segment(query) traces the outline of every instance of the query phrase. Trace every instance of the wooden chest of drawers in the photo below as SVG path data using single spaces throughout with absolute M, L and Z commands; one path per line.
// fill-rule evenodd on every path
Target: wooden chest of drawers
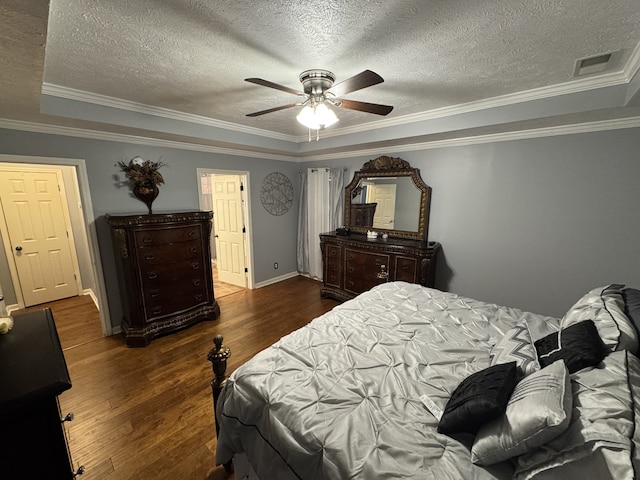
M 128 346 L 145 346 L 156 336 L 190 325 L 204 319 L 214 319 L 219 313 L 219 307 L 214 298 L 210 248 L 211 212 L 183 212 L 179 213 L 126 216 L 107 215 L 106 220 L 111 227 L 123 308 L 122 327 Z
M 341 300 L 349 299 L 381 283 L 388 281 L 404 281 L 434 287 L 436 260 L 440 245 L 436 242 L 425 243 L 417 240 L 401 239 L 368 239 L 364 234 L 353 234 L 346 236 L 339 236 L 332 233 L 320 234 L 323 263 L 323 284 L 321 288 L 321 295 Z

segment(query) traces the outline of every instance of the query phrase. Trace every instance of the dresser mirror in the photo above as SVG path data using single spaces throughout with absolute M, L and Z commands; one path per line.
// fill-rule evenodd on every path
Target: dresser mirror
M 365 163 L 361 170 L 355 172 L 353 179 L 345 189 L 344 223 L 352 232 L 365 233 L 370 230 L 393 237 L 427 241 L 431 193 L 431 188 L 424 183 L 417 168 L 412 168 L 408 162 L 399 158 L 382 156 Z

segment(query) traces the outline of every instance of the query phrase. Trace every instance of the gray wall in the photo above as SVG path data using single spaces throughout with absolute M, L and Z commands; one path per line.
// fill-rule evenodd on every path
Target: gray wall
M 86 163 L 102 264 L 106 285 L 112 325 L 119 326 L 122 313 L 115 270 L 110 233 L 104 218 L 105 213 L 147 213 L 146 206 L 131 195 L 129 186 L 118 186 L 119 181 L 125 178 L 116 165 L 117 160 L 127 161 L 135 156 L 156 161 L 160 160 L 167 164 L 161 171 L 166 184 L 160 186 L 160 193 L 153 205 L 154 212 L 191 210 L 199 208 L 196 168 L 210 168 L 248 171 L 250 185 L 254 265 L 254 280 L 258 284 L 279 276 L 296 272 L 296 240 L 299 182 L 299 164 L 295 163 L 164 148 L 0 129 L 0 153 L 8 154 L 86 159 Z M 259 193 L 263 179 L 272 171 L 279 171 L 288 176 L 295 188 L 294 204 L 288 212 L 281 216 L 272 216 L 261 206 Z M 279 262 L 279 270 L 273 270 L 273 262 Z M 6 282 L 6 275 L 1 276 Z
M 441 242 L 442 252 L 437 271 L 436 287 L 475 298 L 559 317 L 581 296 L 592 288 L 609 283 L 622 283 L 640 288 L 640 129 L 620 130 L 391 154 L 406 160 L 419 169 L 424 181 L 433 188 L 429 239 Z M 313 163 L 308 166 L 346 166 L 352 173 L 373 156 Z
M 424 181 L 433 188 L 429 239 L 440 241 L 443 248 L 438 267 L 437 287 L 464 295 L 545 314 L 560 316 L 585 292 L 597 286 L 615 282 L 640 287 L 640 188 L 640 128 L 389 154 L 401 157 L 420 169 Z M 104 213 L 144 213 L 144 205 L 114 184 L 119 173 L 115 163 L 135 156 L 168 162 L 162 173 L 166 180 L 154 205 L 154 211 L 198 208 L 196 167 L 249 171 L 254 245 L 255 280 L 259 283 L 295 270 L 296 234 L 300 164 L 21 132 L 0 129 L 0 153 L 82 158 L 86 159 L 113 324 L 119 324 L 120 310 L 109 234 L 103 219 Z M 296 195 L 292 209 L 280 218 L 269 215 L 259 203 L 260 182 L 272 171 L 282 171 L 292 180 Z M 351 173 L 376 155 L 363 157 L 308 163 L 303 166 L 346 166 Z M 275 260 L 281 265 L 278 271 L 272 270 Z

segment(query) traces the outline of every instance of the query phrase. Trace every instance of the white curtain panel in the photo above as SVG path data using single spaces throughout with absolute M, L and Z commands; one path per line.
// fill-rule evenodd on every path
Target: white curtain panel
M 320 233 L 331 231 L 332 212 L 332 201 L 330 197 L 330 173 L 328 168 L 308 169 L 308 203 L 309 253 L 309 275 L 313 278 L 322 279 L 322 261 L 319 237 Z
M 344 168 L 310 168 L 301 173 L 301 186 L 298 228 L 298 244 L 297 259 L 298 271 L 318 280 L 322 280 L 322 260 L 319 235 L 326 232 L 334 231 L 337 226 L 341 226 L 343 222 L 344 184 Z

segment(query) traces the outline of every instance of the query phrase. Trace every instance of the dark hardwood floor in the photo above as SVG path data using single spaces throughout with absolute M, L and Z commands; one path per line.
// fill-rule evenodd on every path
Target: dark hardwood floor
M 63 350 L 66 350 L 103 337 L 102 328 L 98 312 L 93 301 L 89 295 L 83 295 L 22 309 L 12 312 L 15 315 L 41 309 L 45 307 L 49 307 L 55 315 L 56 328 L 58 332 Z
M 255 290 L 244 290 L 218 299 L 221 310 L 220 319 L 200 323 L 176 333 L 156 339 L 144 348 L 128 348 L 120 336 L 96 338 L 80 341 L 66 339 L 76 335 L 72 328 L 62 327 L 78 317 L 84 322 L 92 314 L 97 319 L 97 311 L 87 304 L 85 311 L 67 307 L 64 300 L 51 305 L 63 344 L 70 345 L 64 351 L 73 387 L 59 397 L 62 413 L 73 412 L 76 419 L 68 424 L 70 450 L 76 467 L 81 464 L 86 467 L 86 474 L 80 478 L 106 480 L 211 480 L 230 479 L 222 467 L 215 467 L 215 448 L 216 444 L 210 382 L 212 378 L 211 366 L 206 357 L 215 335 L 221 333 L 232 354 L 228 364 L 228 373 L 283 336 L 332 308 L 337 302 L 319 297 L 320 283 L 304 277 L 297 277 Z

